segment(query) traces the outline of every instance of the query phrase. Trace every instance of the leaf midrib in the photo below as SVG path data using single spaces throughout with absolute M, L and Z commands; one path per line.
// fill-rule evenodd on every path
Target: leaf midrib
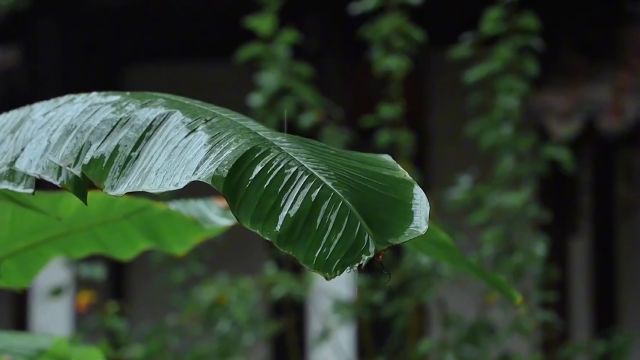
M 19 247 L 5 254 L 0 256 L 0 261 L 7 259 L 22 253 L 44 245 L 52 241 L 58 240 L 69 235 L 81 234 L 89 231 L 96 227 L 113 224 L 117 223 L 133 215 L 139 215 L 153 209 L 143 206 L 121 214 L 115 217 L 104 219 L 100 221 L 92 222 L 83 226 L 76 227 L 58 232 L 58 233 L 46 236 L 44 238 L 33 241 L 21 247 Z
M 162 93 L 148 93 L 150 94 L 176 101 L 182 102 L 202 109 L 213 113 L 217 116 L 224 118 L 241 126 L 264 139 L 273 146 L 277 148 L 297 162 L 319 179 L 334 192 L 340 195 L 340 197 L 348 206 L 354 214 L 363 225 L 369 235 L 375 244 L 375 240 L 373 237 L 373 232 L 358 211 L 342 193 L 323 177 L 318 174 L 317 172 L 310 168 L 303 162 L 294 155 L 289 152 L 274 141 L 266 136 L 258 132 L 244 124 L 219 112 L 212 108 L 190 100 L 185 98 Z M 271 129 L 265 128 L 267 130 L 272 131 Z

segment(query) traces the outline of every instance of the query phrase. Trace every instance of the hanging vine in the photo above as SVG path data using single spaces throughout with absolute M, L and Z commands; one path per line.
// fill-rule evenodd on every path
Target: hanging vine
M 481 151 L 493 159 L 487 173 L 481 175 L 481 180 L 467 173 L 461 176 L 449 193 L 452 203 L 468 212 L 467 225 L 479 239 L 476 255 L 481 261 L 497 271 L 521 289 L 528 302 L 526 307 L 514 310 L 504 307 L 508 318 L 502 326 L 490 315 L 481 315 L 472 321 L 466 322 L 450 314 L 450 331 L 457 332 L 457 337 L 486 356 L 512 358 L 516 356 L 507 344 L 512 344 L 515 337 L 525 341 L 531 358 L 541 358 L 541 327 L 554 319 L 554 314 L 543 308 L 548 298 L 544 288 L 544 266 L 548 249 L 548 238 L 538 227 L 549 218 L 538 198 L 540 181 L 553 160 L 561 160 L 565 167 L 571 167 L 571 156 L 568 150 L 560 145 L 543 142 L 537 135 L 536 130 L 524 120 L 525 101 L 540 70 L 538 55 L 544 46 L 540 36 L 541 24 L 534 12 L 520 8 L 518 1 L 499 1 L 484 11 L 476 31 L 465 34 L 450 53 L 455 60 L 476 60 L 464 73 L 463 80 L 472 90 L 469 96 L 469 106 L 472 116 L 465 129 Z M 478 332 L 492 335 L 478 336 Z
M 469 97 L 470 119 L 465 129 L 481 151 L 491 159 L 490 166 L 480 173 L 468 172 L 459 177 L 456 185 L 449 190 L 449 200 L 454 207 L 465 210 L 467 231 L 474 234 L 475 257 L 488 267 L 501 274 L 522 291 L 527 303 L 519 308 L 498 302 L 491 295 L 477 316 L 470 319 L 445 311 L 443 325 L 444 335 L 441 340 L 432 343 L 431 353 L 438 357 L 453 356 L 458 359 L 487 358 L 520 359 L 542 359 L 549 355 L 542 351 L 542 334 L 560 326 L 555 314 L 546 308 L 557 295 L 547 287 L 552 272 L 546 265 L 550 238 L 539 227 L 549 219 L 548 212 L 539 200 L 539 185 L 543 177 L 555 162 L 568 172 L 573 167 L 572 154 L 566 146 L 541 139 L 535 127 L 525 117 L 526 98 L 531 94 L 534 81 L 540 73 L 539 54 L 543 49 L 540 21 L 535 13 L 522 7 L 519 1 L 501 0 L 483 11 L 477 30 L 463 35 L 460 41 L 451 51 L 452 58 L 472 62 L 463 75 L 463 81 L 471 90 Z
M 245 17 L 243 21 L 244 27 L 255 35 L 256 39 L 242 46 L 236 53 L 236 59 L 240 62 L 254 65 L 257 70 L 254 76 L 255 88 L 247 97 L 247 103 L 255 117 L 270 127 L 284 129 L 286 121 L 291 123 L 292 127 L 286 129 L 309 136 L 315 137 L 324 142 L 337 147 L 346 147 L 350 139 L 350 133 L 347 128 L 341 125 L 342 117 L 341 109 L 321 94 L 313 82 L 315 74 L 314 68 L 309 64 L 295 57 L 295 49 L 301 42 L 303 37 L 299 30 L 292 26 L 281 26 L 280 13 L 284 4 L 284 0 L 258 0 L 260 7 L 258 11 Z
M 360 128 L 374 130 L 374 145 L 377 150 L 393 154 L 406 169 L 414 170 L 412 159 L 415 152 L 415 135 L 405 122 L 406 108 L 404 87 L 406 79 L 413 68 L 413 57 L 426 40 L 426 32 L 413 22 L 409 15 L 409 10 L 422 4 L 423 0 L 359 0 L 351 3 L 348 8 L 350 14 L 356 16 L 366 16 L 370 17 L 358 31 L 359 36 L 367 43 L 369 60 L 371 64 L 372 73 L 382 88 L 379 101 L 372 113 L 362 116 L 359 120 Z

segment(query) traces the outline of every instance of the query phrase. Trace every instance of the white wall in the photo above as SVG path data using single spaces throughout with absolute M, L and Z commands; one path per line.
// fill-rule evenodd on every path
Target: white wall
M 40 273 L 36 278 L 29 290 L 28 299 L 28 330 L 33 332 L 52 335 L 67 336 L 73 334 L 75 321 L 74 306 L 75 282 L 73 270 L 67 260 L 59 258 L 51 261 Z

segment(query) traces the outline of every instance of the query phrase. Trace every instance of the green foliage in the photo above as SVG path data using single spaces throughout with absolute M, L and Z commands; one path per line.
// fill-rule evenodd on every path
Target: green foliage
M 374 139 L 375 149 L 392 153 L 406 167 L 411 167 L 411 160 L 415 151 L 415 137 L 413 133 L 407 126 L 404 119 L 406 108 L 404 96 L 404 83 L 407 76 L 414 66 L 412 58 L 426 39 L 426 33 L 410 20 L 408 9 L 422 4 L 422 0 L 362 0 L 353 2 L 349 6 L 349 11 L 352 15 L 371 16 L 359 30 L 360 37 L 368 43 L 368 54 L 374 76 L 379 80 L 382 88 L 381 98 L 374 112 L 360 117 L 359 124 L 363 129 L 375 129 Z M 409 168 L 409 172 L 413 173 L 414 168 Z
M 43 335 L 39 335 L 21 332 L 5 331 L 0 331 L 0 359 L 15 360 L 100 360 L 104 359 L 103 354 L 96 348 L 77 344 L 66 339 Z
M 243 359 L 255 357 L 260 346 L 270 341 L 273 336 L 291 330 L 288 323 L 279 321 L 271 316 L 268 307 L 269 302 L 285 298 L 303 302 L 307 292 L 307 277 L 280 270 L 269 260 L 260 274 L 244 275 L 220 273 L 212 274 L 208 271 L 210 259 L 204 252 L 196 250 L 179 259 L 155 252 L 151 264 L 169 276 L 154 278 L 150 285 L 168 293 L 169 310 L 149 322 L 130 322 L 126 316 L 126 307 L 111 301 L 83 321 L 82 338 L 100 338 L 98 345 L 109 359 L 156 360 L 181 358 L 191 360 L 220 359 Z
M 374 266 L 369 273 L 359 274 L 359 300 L 344 314 L 357 318 L 360 333 L 363 340 L 365 357 L 423 358 L 431 354 L 438 354 L 435 358 L 463 358 L 467 341 L 473 343 L 471 339 L 454 343 L 448 354 L 440 351 L 444 340 L 433 336 L 426 336 L 422 319 L 428 317 L 424 312 L 438 305 L 438 294 L 444 284 L 450 282 L 452 278 L 449 267 L 466 272 L 481 279 L 512 303 L 522 303 L 522 296 L 516 291 L 500 276 L 485 271 L 461 252 L 441 229 L 431 224 L 427 233 L 407 243 L 406 251 L 385 256 L 385 267 L 392 268 L 388 283 L 384 283 L 384 273 Z M 383 1 L 362 1 L 351 4 L 350 10 L 355 14 L 376 14 L 360 30 L 361 36 L 367 41 L 374 74 L 380 81 L 384 90 L 383 95 L 374 112 L 361 118 L 360 126 L 375 129 L 375 148 L 391 152 L 402 164 L 411 163 L 414 153 L 414 135 L 408 128 L 405 121 L 404 82 L 412 66 L 412 57 L 426 37 L 422 30 L 412 23 L 402 7 L 419 5 L 421 2 Z M 381 322 L 389 326 L 389 337 L 382 342 L 373 335 L 373 326 Z M 437 266 L 433 261 L 443 260 L 450 267 Z M 495 302 L 498 298 L 493 292 L 488 298 Z M 484 333 L 486 339 L 491 339 L 491 331 Z M 479 356 L 475 353 L 476 358 L 492 358 Z
M 462 253 L 454 243 L 450 236 L 436 225 L 431 224 L 426 234 L 418 237 L 406 243 L 406 247 L 416 254 L 421 254 L 434 260 L 437 260 L 452 267 L 472 275 L 489 285 L 491 289 L 495 290 L 515 304 L 521 304 L 523 300 L 521 295 L 500 276 L 486 271 L 479 266 Z
M 52 259 L 59 256 L 65 256 L 76 259 L 99 254 L 122 260 L 129 260 L 143 251 L 152 249 L 179 255 L 183 254 L 202 241 L 216 236 L 236 222 L 227 210 L 220 209 L 211 199 L 176 201 L 166 204 L 145 199 L 128 196 L 117 198 L 98 192 L 89 192 L 89 207 L 70 194 L 63 192 L 39 192 L 35 195 L 15 194 L 0 189 L 0 288 L 26 288 L 38 272 Z M 12 202 L 2 200 L 7 198 L 17 200 Z
M 436 358 L 476 359 L 480 358 L 525 359 L 559 358 L 570 353 L 563 349 L 560 354 L 544 354 L 542 347 L 543 335 L 559 325 L 554 313 L 546 309 L 556 296 L 547 287 L 551 272 L 546 263 L 549 240 L 539 226 L 549 218 L 547 212 L 538 199 L 539 183 L 551 166 L 556 163 L 568 172 L 573 168 L 572 153 L 564 145 L 541 140 L 534 129 L 524 121 L 524 105 L 541 68 L 537 58 L 544 45 L 540 37 L 541 25 L 535 13 L 521 8 L 519 1 L 499 1 L 484 11 L 476 31 L 465 34 L 451 51 L 451 58 L 471 63 L 463 75 L 463 81 L 473 90 L 469 96 L 469 105 L 472 116 L 466 127 L 466 132 L 492 161 L 486 173 L 476 174 L 463 174 L 449 191 L 448 198 L 453 207 L 468 214 L 465 231 L 474 234 L 475 259 L 489 269 L 502 275 L 524 293 L 526 307 L 514 308 L 492 300 L 482 305 L 483 311 L 471 317 L 462 317 L 443 306 L 442 337 L 438 339 L 429 339 L 426 353 Z M 523 342 L 528 348 L 526 354 L 511 347 L 514 342 Z M 589 352 L 577 350 L 566 358 L 572 358 Z M 617 352 L 621 346 L 613 345 Z
M 429 335 L 424 322 L 428 315 L 428 306 L 437 296 L 443 285 L 452 280 L 448 267 L 436 266 L 439 261 L 453 268 L 473 275 L 490 285 L 493 290 L 515 303 L 521 302 L 521 296 L 499 276 L 487 273 L 461 253 L 448 236 L 437 226 L 431 224 L 426 234 L 406 243 L 403 253 L 390 252 L 384 256 L 384 264 L 380 263 L 371 265 L 372 272 L 359 274 L 358 298 L 355 303 L 337 303 L 337 310 L 347 318 L 357 319 L 359 326 L 359 332 L 363 346 L 363 358 L 399 358 L 404 359 L 423 358 L 430 352 L 436 337 Z M 384 323 L 389 328 L 388 336 L 381 338 L 376 336 L 376 324 Z M 388 278 L 384 273 L 385 266 L 389 271 Z
M 463 80 L 472 90 L 469 103 L 472 116 L 466 128 L 467 133 L 475 140 L 479 148 L 493 160 L 487 173 L 480 174 L 482 180 L 465 173 L 448 193 L 453 207 L 467 212 L 467 230 L 475 234 L 480 241 L 475 242 L 477 260 L 486 267 L 501 274 L 523 291 L 527 306 L 521 309 L 513 309 L 498 303 L 484 305 L 501 313 L 500 320 L 488 310 L 471 318 L 463 318 L 451 313 L 444 315 L 444 340 L 431 342 L 430 354 L 437 357 L 452 356 L 462 359 L 481 358 L 517 359 L 523 356 L 508 346 L 514 341 L 524 341 L 530 347 L 525 358 L 536 359 L 543 357 L 541 343 L 542 326 L 552 326 L 555 322 L 555 315 L 544 308 L 551 298 L 544 289 L 547 272 L 545 266 L 549 240 L 539 227 L 549 216 L 538 200 L 539 182 L 553 161 L 561 160 L 566 168 L 570 168 L 572 161 L 570 152 L 560 144 L 547 144 L 538 138 L 536 131 L 524 124 L 524 104 L 532 89 L 532 83 L 539 73 L 538 53 L 542 50 L 542 41 L 539 35 L 541 27 L 536 15 L 531 11 L 521 9 L 518 1 L 500 1 L 486 9 L 480 19 L 477 31 L 465 34 L 451 52 L 453 59 L 471 61 L 470 65 L 463 75 Z M 464 345 L 464 352 L 457 350 Z
M 45 352 L 36 358 L 38 360 L 100 360 L 105 359 L 103 355 L 98 349 L 94 347 L 74 345 L 64 340 L 58 340 Z
M 360 357 L 366 359 L 407 359 L 422 358 L 417 353 L 416 343 L 425 333 L 425 305 L 434 295 L 440 283 L 431 279 L 437 279 L 442 269 L 434 266 L 434 259 L 419 252 L 407 251 L 400 253 L 391 251 L 384 254 L 384 263 L 378 262 L 369 265 L 369 272 L 359 272 L 358 277 L 358 295 L 355 302 L 351 303 L 336 302 L 336 309 L 343 316 L 358 323 L 358 332 L 361 345 L 359 352 Z M 384 329 L 384 336 L 380 336 L 380 329 Z
M 178 358 L 188 360 L 225 359 L 249 359 L 261 341 L 268 339 L 279 330 L 280 325 L 268 316 L 268 312 L 263 302 L 271 290 L 261 277 L 202 274 L 191 273 L 186 275 L 189 280 L 188 286 L 174 280 L 171 285 L 176 289 L 171 309 L 152 324 L 138 324 L 134 327 L 126 318 L 118 305 L 111 302 L 90 321 L 91 325 L 85 330 L 102 332 L 104 336 L 98 345 L 110 359 L 162 360 Z M 177 265 L 173 259 L 160 258 L 161 266 Z M 201 264 L 200 260 L 188 259 L 192 269 L 194 264 Z
M 623 360 L 630 359 L 629 355 L 633 347 L 633 343 L 634 337 L 623 333 L 616 332 L 606 337 L 575 344 L 571 344 L 561 349 L 557 359 L 566 360 L 575 359 L 579 357 L 586 357 L 590 359 L 600 359 Z
M 314 69 L 310 64 L 295 58 L 294 50 L 301 43 L 303 36 L 296 27 L 280 25 L 279 13 L 284 3 L 280 0 L 259 0 L 260 10 L 243 18 L 243 26 L 256 35 L 256 39 L 242 46 L 236 53 L 236 59 L 241 62 L 255 65 L 258 69 L 254 76 L 255 88 L 247 97 L 247 103 L 251 109 L 253 116 L 271 128 L 292 130 L 307 135 L 315 135 L 323 142 L 336 147 L 344 147 L 351 138 L 348 128 L 341 125 L 342 112 L 336 105 L 322 95 L 313 83 Z M 285 122 L 291 122 L 291 126 L 286 126 Z
M 292 255 L 305 266 L 329 278 L 365 262 L 377 251 L 408 240 L 426 231 L 429 207 L 425 194 L 405 171 L 388 156 L 342 151 L 314 141 L 273 131 L 239 114 L 208 104 L 172 95 L 145 93 L 90 93 L 63 97 L 39 103 L 0 115 L 0 132 L 10 140 L 0 144 L 0 187 L 23 192 L 33 191 L 35 178 L 41 178 L 61 186 L 84 199 L 89 182 L 95 184 L 108 193 L 118 195 L 134 191 L 160 192 L 180 188 L 194 180 L 208 183 L 224 195 L 239 223 L 270 240 L 281 250 Z
M 201 282 L 189 292 L 188 301 L 178 317 L 174 318 L 166 334 L 168 340 L 178 333 L 184 336 L 179 342 L 173 340 L 174 354 L 178 354 L 182 344 L 191 343 L 189 352 L 193 355 L 183 358 L 200 359 L 222 358 L 220 359 L 246 358 L 247 354 L 236 354 L 237 349 L 249 349 L 275 330 L 276 324 L 268 321 L 266 310 L 256 311 L 262 307 L 260 302 L 263 297 L 259 287 L 255 280 L 249 277 L 232 277 L 219 275 L 212 279 Z M 169 356 L 161 345 L 157 354 L 151 355 L 148 359 L 172 359 L 176 356 Z
M 461 54 L 478 54 L 481 49 L 483 55 L 470 66 L 464 74 L 464 81 L 473 88 L 470 105 L 474 115 L 466 128 L 467 132 L 477 143 L 479 147 L 493 159 L 493 165 L 488 174 L 482 174 L 487 179 L 480 182 L 467 173 L 460 178 L 456 186 L 449 191 L 450 199 L 460 208 L 473 209 L 468 218 L 469 226 L 480 231 L 481 247 L 478 252 L 484 261 L 489 261 L 513 281 L 522 281 L 526 273 L 540 281 L 546 252 L 546 237 L 537 226 L 546 219 L 546 212 L 537 199 L 538 183 L 548 168 L 551 160 L 562 159 L 566 167 L 571 167 L 571 153 L 559 144 L 545 144 L 537 136 L 534 129 L 529 128 L 522 122 L 524 101 L 531 91 L 531 83 L 538 74 L 537 54 L 541 49 L 541 40 L 538 34 L 540 27 L 534 14 L 526 10 L 519 10 L 517 2 L 499 2 L 486 10 L 481 18 L 478 32 L 465 35 L 459 44 L 452 51 L 452 56 L 462 58 Z

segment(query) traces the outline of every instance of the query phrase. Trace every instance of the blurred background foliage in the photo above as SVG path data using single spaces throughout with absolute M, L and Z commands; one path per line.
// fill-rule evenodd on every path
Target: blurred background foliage
M 287 296 L 302 302 L 307 291 L 304 280 L 287 272 L 279 270 L 274 263 L 267 263 L 260 277 L 231 275 L 223 273 L 211 275 L 206 272 L 205 261 L 195 251 L 180 260 L 164 255 L 153 255 L 157 265 L 171 268 L 169 281 L 174 290 L 170 298 L 171 310 L 157 321 L 139 326 L 133 324 L 126 318 L 126 306 L 115 301 L 106 301 L 100 310 L 89 315 L 85 322 L 84 331 L 79 340 L 97 345 L 109 359 L 192 359 L 244 359 L 258 351 L 257 347 L 263 342 L 278 333 L 286 330 L 281 323 L 269 317 L 265 307 L 265 301 L 278 301 Z
M 345 147 L 350 139 L 349 129 L 341 125 L 343 114 L 341 109 L 333 102 L 321 94 L 313 82 L 315 71 L 310 64 L 294 57 L 295 47 L 305 38 L 296 27 L 281 24 L 279 13 L 283 5 L 284 0 L 259 0 L 259 12 L 246 16 L 243 20 L 243 26 L 255 35 L 256 39 L 242 46 L 236 53 L 237 62 L 251 64 L 257 69 L 254 75 L 255 88 L 247 97 L 247 104 L 252 111 L 252 116 L 272 128 L 283 131 L 291 131 L 308 136 L 313 136 L 332 146 Z M 291 130 L 287 127 L 291 118 Z

